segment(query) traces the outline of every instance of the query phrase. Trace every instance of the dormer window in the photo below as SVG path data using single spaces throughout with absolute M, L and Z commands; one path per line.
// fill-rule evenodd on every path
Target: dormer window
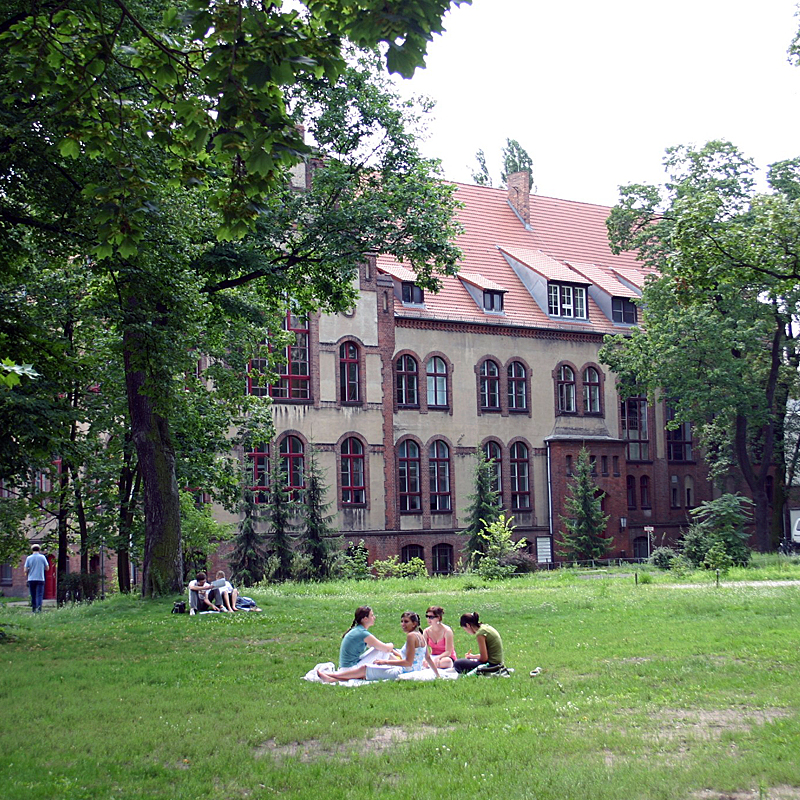
M 550 315 L 559 317 L 583 319 L 587 319 L 586 304 L 586 288 L 582 286 L 550 282 L 548 286 L 548 310 Z
M 423 305 L 424 301 L 424 294 L 422 288 L 411 282 L 402 282 L 402 303 Z
M 483 306 L 485 311 L 490 312 L 503 313 L 503 292 L 491 290 L 485 290 L 483 293 Z
M 614 323 L 633 324 L 637 324 L 637 306 L 631 300 L 626 298 L 614 297 L 612 300 L 612 315 Z

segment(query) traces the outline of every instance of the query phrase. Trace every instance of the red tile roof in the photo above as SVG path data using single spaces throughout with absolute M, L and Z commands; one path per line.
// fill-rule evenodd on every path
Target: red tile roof
M 530 195 L 530 224 L 528 229 L 508 203 L 506 189 L 456 184 L 456 197 L 464 205 L 457 213 L 465 232 L 456 240 L 464 255 L 459 265 L 465 279 L 479 285 L 475 277 L 506 290 L 503 314 L 488 314 L 478 307 L 458 277 L 445 277 L 439 294 L 425 293 L 424 307 L 395 306 L 397 317 L 422 318 L 604 333 L 618 330 L 592 300 L 588 300 L 589 320 L 573 320 L 550 317 L 534 299 L 512 267 L 507 256 L 524 264 L 547 279 L 583 284 L 595 283 L 606 291 L 613 289 L 613 296 L 630 297 L 635 295 L 613 272 L 640 288 L 648 271 L 641 266 L 631 252 L 614 256 L 609 247 L 605 222 L 610 212 L 609 207 Z M 377 268 L 399 280 L 410 271 L 391 257 L 380 256 Z

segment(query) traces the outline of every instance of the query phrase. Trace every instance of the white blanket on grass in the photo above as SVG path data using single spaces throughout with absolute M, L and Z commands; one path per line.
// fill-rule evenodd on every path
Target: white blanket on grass
M 421 670 L 402 673 L 396 680 L 425 681 L 431 681 L 436 679 L 436 675 L 432 669 L 427 668 Z M 333 662 L 324 662 L 317 665 L 311 670 L 303 676 L 304 680 L 317 683 L 324 683 L 317 674 L 317 670 L 328 671 L 334 671 L 335 669 Z M 344 686 L 358 686 L 370 683 L 377 683 L 377 681 L 368 681 L 360 679 L 353 679 L 348 681 L 342 681 L 336 682 L 337 685 Z M 457 679 L 458 673 L 453 669 L 439 669 L 439 677 L 443 679 Z

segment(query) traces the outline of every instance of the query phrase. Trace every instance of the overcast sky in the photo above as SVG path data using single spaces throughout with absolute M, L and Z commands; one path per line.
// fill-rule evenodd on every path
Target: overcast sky
M 501 149 L 507 137 L 517 139 L 533 158 L 535 183 L 541 195 L 608 205 L 616 203 L 619 184 L 664 181 L 662 161 L 666 147 L 725 137 L 762 165 L 800 154 L 800 69 L 787 63 L 787 49 L 800 22 L 795 15 L 797 0 L 671 0 L 667 3 L 650 0 L 473 0 L 473 4 L 450 11 L 445 20 L 446 32 L 431 44 L 426 66 L 403 89 L 431 97 L 436 103 L 423 153 L 441 159 L 447 179 L 470 182 L 477 149 L 483 148 L 493 177 L 499 174 Z

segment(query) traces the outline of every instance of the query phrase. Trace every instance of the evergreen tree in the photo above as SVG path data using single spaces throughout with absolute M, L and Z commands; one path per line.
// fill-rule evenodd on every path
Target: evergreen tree
M 486 162 L 485 154 L 483 149 L 479 149 L 476 153 L 475 157 L 478 165 L 477 170 L 472 172 L 472 180 L 478 185 L 492 187 L 492 180 Z
M 265 536 L 259 532 L 257 522 L 259 514 L 259 508 L 255 501 L 254 493 L 247 488 L 244 492 L 242 509 L 243 517 L 239 525 L 234 541 L 234 548 L 230 556 L 230 563 L 232 575 L 231 579 L 233 583 L 248 587 L 252 586 L 263 580 L 267 561 L 267 555 L 265 551 Z
M 286 485 L 287 476 L 276 456 L 273 462 L 272 474 L 274 478 L 271 482 L 269 495 L 270 538 L 271 555 L 275 563 L 273 574 L 274 579 L 279 582 L 289 580 L 292 576 L 292 568 L 293 554 L 292 537 L 295 527 L 291 520 L 296 512 L 296 500 L 293 496 L 292 491 Z
M 329 524 L 331 517 L 325 515 L 332 503 L 324 503 L 325 490 L 324 474 L 317 461 L 313 450 L 308 461 L 303 507 L 304 527 L 302 534 L 302 549 L 310 560 L 309 577 L 315 580 L 322 580 L 329 577 L 331 554 L 334 547 L 330 537 L 336 532 Z
M 498 491 L 494 488 L 497 479 L 495 461 L 487 458 L 482 448 L 478 446 L 476 450 L 475 483 L 475 493 L 470 496 L 470 504 L 467 509 L 467 525 L 463 533 L 468 536 L 467 549 L 471 564 L 475 567 L 486 554 L 486 540 L 481 534 L 485 528 L 498 520 L 500 516 L 501 510 Z
M 562 543 L 559 552 L 571 559 L 580 560 L 603 558 L 608 552 L 609 541 L 604 535 L 609 517 L 603 513 L 601 503 L 604 493 L 598 493 L 598 488 L 592 476 L 592 468 L 587 450 L 582 448 L 578 457 L 572 482 L 569 488 L 569 495 L 564 501 L 569 516 L 562 516 L 561 520 L 566 530 L 561 531 Z
M 532 159 L 526 150 L 520 145 L 518 141 L 508 138 L 505 145 L 502 150 L 502 157 L 503 165 L 501 173 L 501 180 L 504 186 L 508 176 L 515 173 L 524 171 L 528 172 L 530 184 L 533 191 L 535 191 L 533 180 Z

